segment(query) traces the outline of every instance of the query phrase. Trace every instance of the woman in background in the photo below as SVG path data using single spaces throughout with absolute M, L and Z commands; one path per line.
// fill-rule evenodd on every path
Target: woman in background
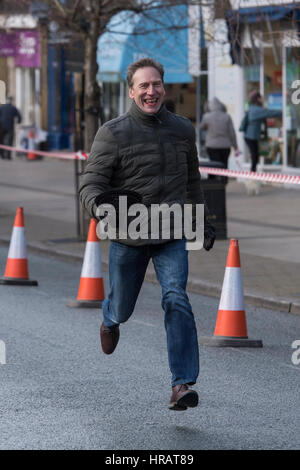
M 249 94 L 249 101 L 250 105 L 247 113 L 246 125 L 244 122 L 244 127 L 239 130 L 244 132 L 244 138 L 249 150 L 251 158 L 251 171 L 255 172 L 259 157 L 259 143 L 261 136 L 261 126 L 263 121 L 268 118 L 272 118 L 281 117 L 282 111 L 280 110 L 269 110 L 263 107 L 263 99 L 260 93 L 256 89 Z
M 227 112 L 226 106 L 215 97 L 208 104 L 208 111 L 204 115 L 200 125 L 200 130 L 206 130 L 205 143 L 207 152 L 211 160 L 221 162 L 226 169 L 228 166 L 228 160 L 232 146 L 237 152 L 238 150 L 236 136 L 231 117 Z

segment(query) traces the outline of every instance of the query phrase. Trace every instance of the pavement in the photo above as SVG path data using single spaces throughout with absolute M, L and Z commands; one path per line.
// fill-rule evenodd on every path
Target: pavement
M 227 240 L 217 240 L 213 249 L 209 252 L 202 250 L 191 252 L 189 258 L 190 268 L 188 286 L 188 291 L 220 298 L 230 239 L 234 238 L 239 240 L 245 304 L 300 315 L 300 188 L 295 186 L 286 187 L 281 184 L 261 184 L 258 195 L 248 195 L 244 183 L 231 178 L 226 186 Z M 56 258 L 82 263 L 86 241 L 78 239 L 76 232 L 74 170 L 74 162 L 49 158 L 31 161 L 17 157 L 10 161 L 0 160 L 0 243 L 8 245 L 10 238 L 16 209 L 19 205 L 24 207 L 26 235 L 30 270 L 30 252 L 35 252 Z M 101 241 L 101 255 L 103 272 L 108 270 L 109 241 Z M 147 269 L 146 279 L 156 283 L 152 262 Z M 77 289 L 79 279 L 74 279 L 74 288 Z M 35 278 L 32 272 L 29 277 Z

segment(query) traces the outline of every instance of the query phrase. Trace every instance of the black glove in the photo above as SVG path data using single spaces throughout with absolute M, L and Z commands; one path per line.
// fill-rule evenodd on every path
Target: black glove
M 204 226 L 204 239 L 203 246 L 206 251 L 209 251 L 213 246 L 215 241 L 216 235 L 215 227 L 206 220 Z

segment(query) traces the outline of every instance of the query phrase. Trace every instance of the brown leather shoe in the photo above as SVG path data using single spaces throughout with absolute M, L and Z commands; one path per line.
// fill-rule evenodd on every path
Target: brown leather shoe
M 114 326 L 109 328 L 104 326 L 104 322 L 102 322 L 100 330 L 100 336 L 102 349 L 105 354 L 112 354 L 114 351 L 118 343 L 119 339 L 120 332 L 119 331 L 119 325 Z
M 198 395 L 196 391 L 190 390 L 186 384 L 180 384 L 172 387 L 172 393 L 169 406 L 169 409 L 177 411 L 181 411 L 185 410 L 189 407 L 196 407 L 198 404 Z

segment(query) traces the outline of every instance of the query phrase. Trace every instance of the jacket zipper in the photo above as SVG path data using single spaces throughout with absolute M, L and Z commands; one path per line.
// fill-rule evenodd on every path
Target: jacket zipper
M 163 145 L 161 139 L 161 131 L 160 127 L 159 127 L 157 131 L 158 133 L 158 144 L 159 142 L 161 160 L 160 165 L 161 174 L 160 177 L 161 181 L 161 185 L 159 201 L 160 203 L 163 199 L 163 195 L 165 186 L 165 158 Z M 160 126 L 161 125 L 162 125 L 162 122 L 159 118 L 155 116 Z

